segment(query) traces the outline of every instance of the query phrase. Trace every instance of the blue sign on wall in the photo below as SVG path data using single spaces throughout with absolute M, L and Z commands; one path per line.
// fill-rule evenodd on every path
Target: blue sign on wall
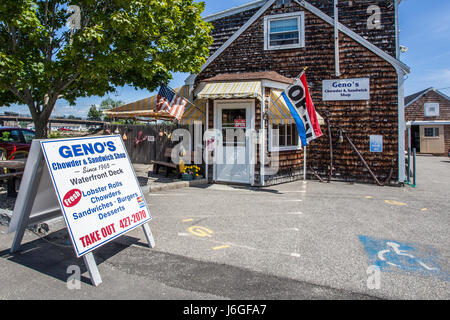
M 442 269 L 438 262 L 438 255 L 435 249 L 429 246 L 418 245 L 389 240 L 378 239 L 360 235 L 359 238 L 365 249 L 369 259 L 369 264 L 377 266 L 383 271 L 387 272 L 394 271 L 402 271 L 416 273 L 429 276 L 436 276 L 446 281 L 450 281 L 450 274 L 446 271 Z
M 383 136 L 379 135 L 371 135 L 370 138 L 370 152 L 376 153 L 380 153 L 383 152 Z

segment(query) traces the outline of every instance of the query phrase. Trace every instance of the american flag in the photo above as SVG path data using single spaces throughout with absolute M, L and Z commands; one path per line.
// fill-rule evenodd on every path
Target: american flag
M 172 90 L 165 85 L 162 85 L 159 91 L 157 98 L 157 111 L 164 111 L 174 116 L 177 120 L 181 120 L 184 113 L 185 108 L 188 103 L 184 98 L 178 95 Z

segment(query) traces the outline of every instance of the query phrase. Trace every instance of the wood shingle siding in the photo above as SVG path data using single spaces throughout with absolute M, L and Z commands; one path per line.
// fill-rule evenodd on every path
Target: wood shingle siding
M 208 66 L 196 77 L 196 85 L 203 80 L 224 73 L 233 73 L 275 71 L 288 78 L 295 78 L 305 66 L 309 67 L 306 77 L 317 112 L 323 116 L 329 113 L 330 117 L 334 154 L 334 178 L 341 180 L 355 180 L 365 182 L 373 182 L 372 177 L 348 143 L 338 143 L 339 133 L 338 126 L 345 130 L 378 178 L 383 181 L 393 169 L 392 182 L 398 177 L 398 166 L 394 163 L 398 155 L 398 92 L 397 73 L 392 65 L 352 39 L 340 33 L 340 43 L 341 79 L 350 78 L 370 78 L 370 101 L 322 101 L 322 80 L 335 79 L 334 48 L 334 30 L 332 26 L 294 2 L 279 9 L 274 5 L 260 17 Z M 264 51 L 264 16 L 297 11 L 305 11 L 305 48 L 284 50 Z M 324 136 L 312 142 L 308 149 L 308 163 L 323 177 L 327 177 L 330 158 L 328 136 L 326 126 L 322 126 Z M 394 54 L 395 42 L 395 21 L 391 19 L 393 15 L 393 8 L 386 11 L 384 17 L 389 19 L 383 21 L 383 31 L 372 34 L 373 29 L 367 33 L 367 37 L 373 37 L 374 43 Z M 353 0 L 354 7 L 342 8 L 340 21 L 364 36 L 363 23 L 366 23 L 368 15 L 361 13 L 368 7 Z M 300 170 L 303 164 L 302 151 L 289 151 L 280 153 L 280 173 Z M 384 135 L 383 153 L 369 153 L 369 139 L 370 135 Z M 309 1 L 321 9 L 320 3 L 325 6 L 324 1 Z M 346 24 L 346 20 L 364 20 L 360 23 Z M 212 128 L 212 107 L 210 103 L 210 128 Z M 219 19 L 215 24 L 216 30 L 221 30 Z M 229 17 L 221 23 L 234 20 Z M 373 3 L 373 1 L 359 1 L 362 3 Z M 357 16 L 351 10 L 360 12 Z M 340 5 L 346 5 L 344 0 Z M 258 109 L 255 115 L 259 116 Z
M 450 122 L 450 99 L 442 93 L 438 92 L 434 88 L 430 88 L 405 98 L 405 100 L 409 105 L 405 109 L 405 118 L 407 122 L 414 121 L 419 121 L 434 122 L 445 121 Z M 450 147 L 450 125 L 445 125 L 441 127 L 444 131 L 439 134 L 444 137 L 444 149 L 437 154 L 448 154 Z M 429 117 L 431 116 L 425 116 L 425 109 L 424 107 L 426 103 L 439 103 L 439 116 Z M 427 127 L 440 127 L 439 122 L 434 126 L 433 124 Z

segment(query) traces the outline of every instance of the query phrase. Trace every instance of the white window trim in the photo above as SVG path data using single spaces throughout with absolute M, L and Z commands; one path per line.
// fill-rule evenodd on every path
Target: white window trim
M 427 117 L 439 117 L 440 115 L 440 104 L 438 103 L 425 103 L 424 106 L 424 116 Z M 430 107 L 434 107 L 436 108 L 436 112 L 432 114 L 429 114 L 428 112 L 428 108 Z
M 305 17 L 304 19 L 305 14 L 302 10 L 301 12 L 296 12 L 284 14 L 272 15 L 264 17 L 264 50 L 280 50 L 297 48 L 301 48 L 305 47 Z M 270 46 L 269 37 L 270 31 L 269 33 L 269 28 L 270 24 L 269 21 L 274 20 L 282 20 L 287 19 L 295 17 L 298 19 L 299 33 L 299 43 L 297 44 L 286 45 L 276 46 Z
M 269 152 L 274 152 L 293 151 L 302 150 L 302 147 L 300 137 L 299 137 L 297 146 L 282 146 L 277 148 L 273 146 L 273 127 L 271 122 L 269 125 L 269 132 L 268 134 L 269 138 L 269 142 L 268 146 Z

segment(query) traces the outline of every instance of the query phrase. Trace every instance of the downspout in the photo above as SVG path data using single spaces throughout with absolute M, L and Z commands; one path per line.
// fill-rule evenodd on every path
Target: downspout
M 406 169 L 405 162 L 405 135 L 406 127 L 405 118 L 404 95 L 404 90 L 405 76 L 406 74 L 401 68 L 397 67 L 396 68 L 398 80 L 398 171 L 399 169 L 398 182 L 403 184 L 406 180 L 406 176 L 405 173 Z
M 339 34 L 338 23 L 339 25 L 338 18 L 338 0 L 334 0 L 334 35 L 335 55 L 335 71 L 336 77 L 340 77 L 341 73 L 340 72 L 340 67 L 339 46 Z
M 400 52 L 399 33 L 400 33 L 399 26 L 399 15 L 398 17 L 399 9 L 399 5 L 400 1 L 398 0 L 392 0 L 394 1 L 395 19 L 395 29 L 396 53 L 396 57 L 399 61 L 400 59 Z
M 404 94 L 404 87 L 406 72 L 401 69 L 400 67 L 396 66 L 397 75 L 398 79 L 398 168 L 399 172 L 398 179 L 399 183 L 404 183 L 406 180 L 406 176 L 405 172 L 406 168 L 405 161 L 405 138 L 406 126 L 405 117 Z M 396 57 L 400 62 L 399 23 L 399 4 L 401 0 L 393 0 L 394 4 L 395 16 L 395 43 Z

